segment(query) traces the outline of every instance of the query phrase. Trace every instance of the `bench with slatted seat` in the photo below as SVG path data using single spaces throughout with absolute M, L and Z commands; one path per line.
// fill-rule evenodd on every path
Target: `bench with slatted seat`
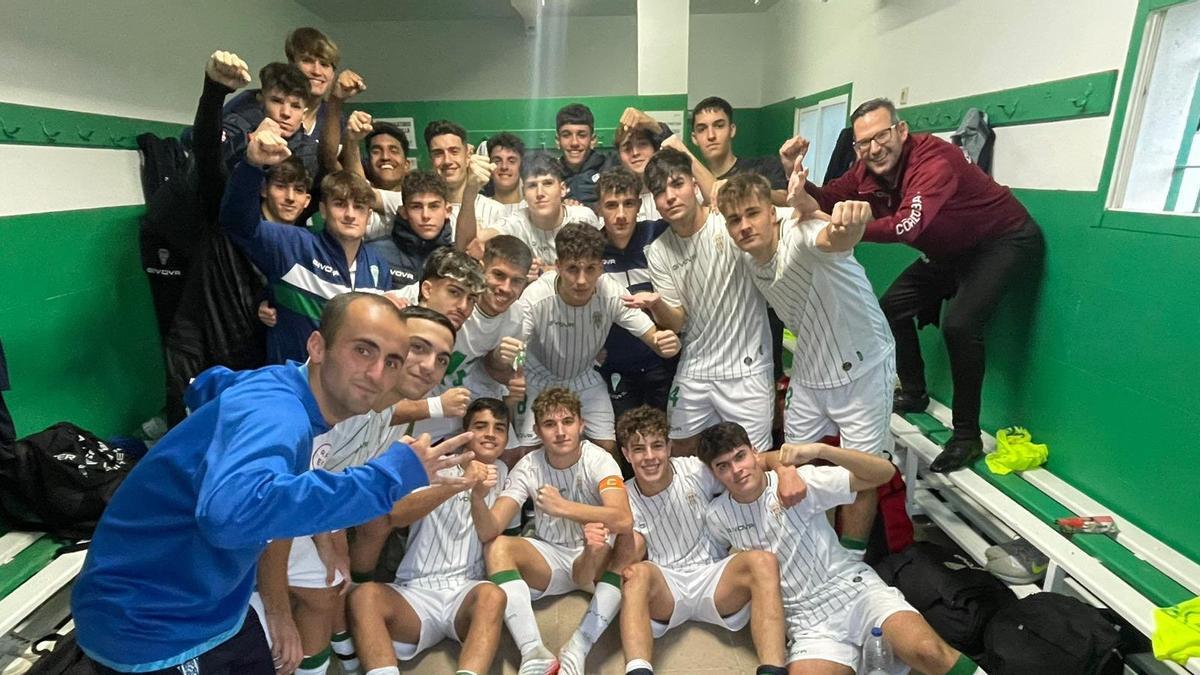
M 892 416 L 892 431 L 897 443 L 897 458 L 910 488 L 909 513 L 926 515 L 978 562 L 984 563 L 988 539 L 997 543 L 1020 535 L 1051 559 L 1041 589 L 1027 585 L 1015 589 L 1020 596 L 1036 590 L 1071 593 L 1097 606 L 1112 608 L 1147 637 L 1154 632 L 1153 610 L 1157 606 L 1173 605 L 1200 594 L 1200 566 L 1043 468 L 1001 476 L 991 473 L 982 459 L 966 469 L 943 475 L 926 472 L 927 465 L 941 452 L 941 443 L 950 436 L 951 411 L 935 400 L 926 413 Z M 1055 526 L 1055 520 L 1073 515 L 1113 515 L 1120 530 L 1118 534 L 1061 534 Z M 1200 659 L 1192 659 L 1184 666 L 1164 662 L 1166 671 L 1200 673 Z M 983 434 L 985 452 L 995 449 L 995 438 Z

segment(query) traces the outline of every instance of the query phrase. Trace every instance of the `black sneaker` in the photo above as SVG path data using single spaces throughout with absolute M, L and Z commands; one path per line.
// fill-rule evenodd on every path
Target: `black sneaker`
M 933 461 L 930 465 L 930 470 L 939 473 L 945 473 L 957 470 L 973 464 L 983 455 L 981 438 L 953 438 L 944 446 L 944 450 Z
M 930 403 L 930 398 L 926 393 L 917 394 L 906 392 L 901 389 L 896 389 L 894 393 L 893 404 L 893 413 L 902 415 L 909 413 L 925 412 Z

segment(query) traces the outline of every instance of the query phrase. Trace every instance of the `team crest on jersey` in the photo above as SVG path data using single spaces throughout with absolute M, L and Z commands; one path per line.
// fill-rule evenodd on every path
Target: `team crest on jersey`
M 371 274 L 374 285 L 377 287 L 379 286 L 379 265 L 370 265 L 369 269 Z
M 781 518 L 784 510 L 782 505 L 777 501 L 773 501 L 775 502 L 771 503 L 769 509 L 772 516 L 777 520 Z
M 592 321 L 594 328 L 598 330 L 602 327 L 604 319 L 602 313 L 598 311 L 592 313 Z
M 694 490 L 688 490 L 686 495 L 686 499 L 689 504 L 694 507 L 697 505 L 698 500 L 698 496 Z
M 310 469 L 319 469 L 324 468 L 332 449 L 331 443 L 324 443 L 313 450 L 311 459 Z

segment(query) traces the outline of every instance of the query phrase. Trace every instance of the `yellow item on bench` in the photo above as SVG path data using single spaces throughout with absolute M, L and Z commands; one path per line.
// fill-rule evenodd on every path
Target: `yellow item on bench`
M 1171 660 L 1182 665 L 1191 657 L 1200 657 L 1200 596 L 1174 606 L 1165 608 L 1156 608 L 1154 612 L 1156 628 L 1152 638 L 1152 645 L 1155 658 L 1161 660 Z
M 997 431 L 996 439 L 996 450 L 986 456 L 985 461 L 989 469 L 995 474 L 1005 475 L 1014 471 L 1022 471 L 1035 468 L 1045 463 L 1048 456 L 1048 447 L 1044 444 L 1036 444 L 1032 442 L 1030 433 L 1023 427 L 1011 427 Z

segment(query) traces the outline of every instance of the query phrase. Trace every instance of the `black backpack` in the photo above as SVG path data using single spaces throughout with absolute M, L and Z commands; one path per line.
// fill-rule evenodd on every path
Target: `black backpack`
M 1122 661 L 1116 649 L 1121 640 L 1120 629 L 1107 619 L 1095 608 L 1069 596 L 1044 592 L 1031 595 L 1011 604 L 996 614 L 985 632 L 986 655 L 981 664 L 990 675 L 1025 675 L 1029 673 L 1053 673 L 1077 675 L 1116 675 L 1123 671 Z
M 886 557 L 876 565 L 876 570 L 884 581 L 900 590 L 911 605 L 918 610 L 941 637 L 952 646 L 970 656 L 982 655 L 984 630 L 998 611 L 1016 601 L 1016 596 L 1005 584 L 968 558 L 949 549 L 927 542 L 920 542 L 899 553 Z
M 102 513 L 115 491 L 132 467 L 135 460 L 122 450 L 108 445 L 89 432 L 67 422 L 60 422 L 43 431 L 21 439 L 11 446 L 0 447 L 0 517 L 12 528 L 42 531 L 67 539 L 86 539 L 90 537 Z
M 26 675 L 96 675 L 97 671 L 92 663 L 77 645 L 74 630 L 62 635 L 55 633 L 44 637 L 33 644 L 32 651 L 39 656 Z

